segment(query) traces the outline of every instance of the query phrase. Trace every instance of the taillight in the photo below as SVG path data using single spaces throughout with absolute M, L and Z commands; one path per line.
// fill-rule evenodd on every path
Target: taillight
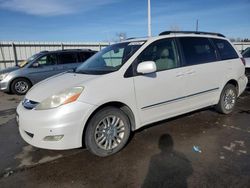
M 242 56 L 241 60 L 245 67 L 246 63 L 246 62 L 244 58 Z

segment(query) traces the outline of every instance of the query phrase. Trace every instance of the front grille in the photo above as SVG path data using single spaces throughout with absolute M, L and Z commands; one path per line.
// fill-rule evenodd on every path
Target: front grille
M 23 107 L 30 110 L 34 108 L 38 105 L 38 102 L 33 101 L 26 99 L 24 99 L 22 103 Z
M 33 138 L 34 134 L 30 133 L 26 131 L 25 132 L 29 137 Z

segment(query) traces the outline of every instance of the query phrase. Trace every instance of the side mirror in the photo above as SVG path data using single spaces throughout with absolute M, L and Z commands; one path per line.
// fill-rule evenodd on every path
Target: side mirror
M 40 64 L 37 62 L 36 62 L 32 64 L 32 68 L 36 68 L 40 67 Z
M 156 65 L 154 61 L 144 61 L 146 62 L 142 62 L 138 65 L 137 70 L 137 72 L 143 74 L 147 74 L 156 72 Z

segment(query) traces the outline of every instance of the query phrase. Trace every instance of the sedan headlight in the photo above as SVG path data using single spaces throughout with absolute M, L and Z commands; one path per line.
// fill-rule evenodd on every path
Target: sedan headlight
M 76 101 L 83 91 L 84 89 L 84 87 L 73 87 L 57 94 L 55 94 L 52 96 L 46 99 L 36 106 L 35 110 L 46 110 L 59 107 L 59 106 L 63 105 Z
M 0 74 L 0 81 L 4 80 L 7 76 L 9 73 L 3 73 L 5 74 Z

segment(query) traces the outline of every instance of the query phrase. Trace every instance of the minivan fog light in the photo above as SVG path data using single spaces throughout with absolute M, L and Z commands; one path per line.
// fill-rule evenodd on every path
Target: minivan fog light
M 47 141 L 57 141 L 61 140 L 64 136 L 65 135 L 55 135 L 51 136 L 47 136 L 42 140 Z

